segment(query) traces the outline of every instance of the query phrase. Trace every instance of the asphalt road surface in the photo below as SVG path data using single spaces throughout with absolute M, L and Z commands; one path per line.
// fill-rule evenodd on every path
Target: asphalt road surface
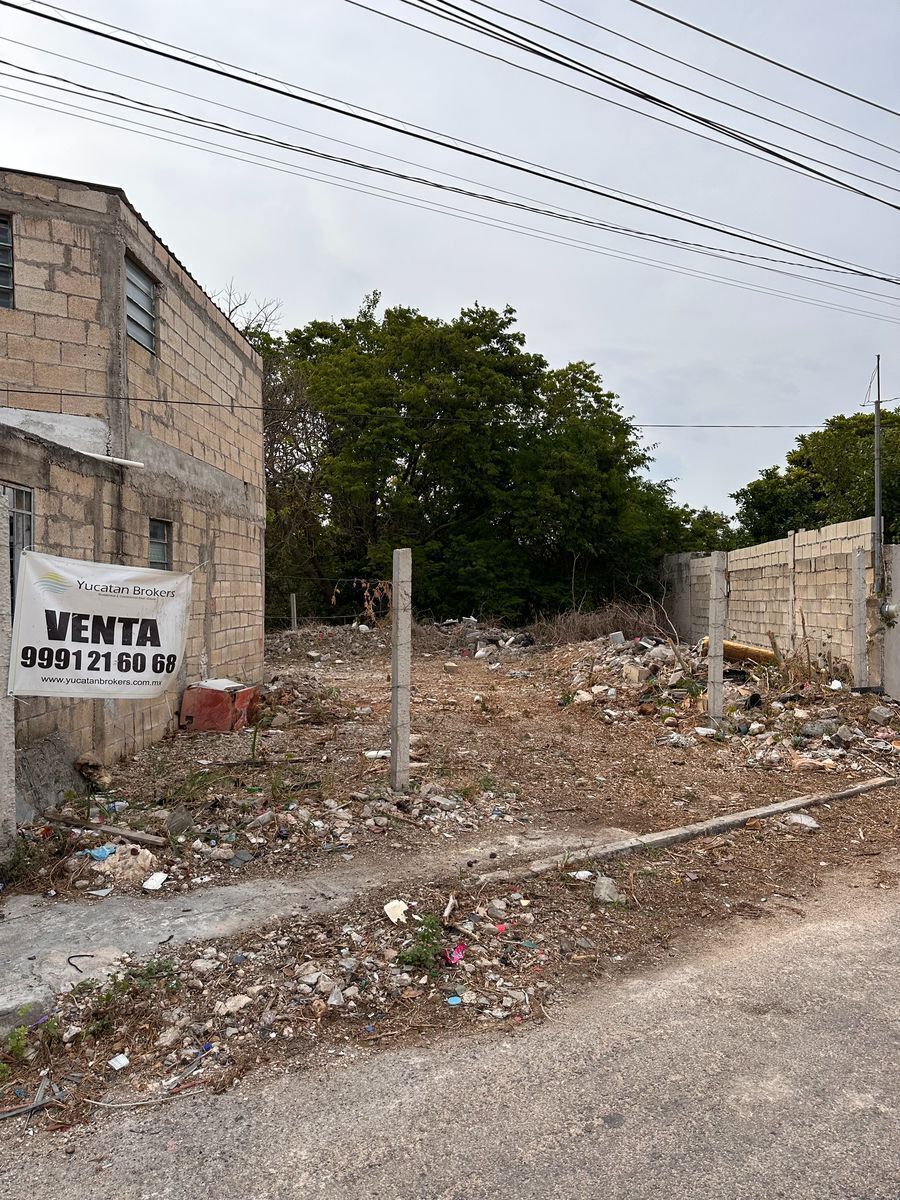
M 309 1197 L 392 1200 L 695 1200 L 898 1200 L 900 1196 L 900 890 L 876 890 L 860 876 L 855 887 L 833 882 L 803 917 L 739 923 L 640 975 L 595 985 L 545 1026 L 513 1036 L 447 1041 L 426 1049 L 397 1048 L 315 1072 L 245 1081 L 232 1092 L 113 1114 L 91 1129 L 54 1137 L 0 1127 L 0 1195 L 23 1200 L 253 1200 Z

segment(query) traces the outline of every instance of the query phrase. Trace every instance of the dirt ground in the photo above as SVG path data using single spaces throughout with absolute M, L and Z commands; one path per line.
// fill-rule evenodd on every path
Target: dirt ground
M 222 1089 L 251 1069 L 294 1070 L 408 1040 L 509 1030 L 547 1019 L 574 989 L 678 948 L 679 937 L 706 923 L 796 912 L 829 872 L 851 868 L 863 887 L 895 887 L 900 808 L 894 787 L 810 810 L 809 819 L 773 818 L 724 835 L 600 864 L 573 864 L 532 879 L 484 885 L 460 873 L 400 892 L 378 887 L 378 862 L 404 848 L 459 842 L 476 830 L 523 831 L 535 824 L 590 835 L 601 826 L 648 832 L 891 773 L 891 746 L 880 755 L 860 753 L 816 770 L 800 769 L 789 754 L 779 766 L 763 767 L 744 737 L 671 739 L 673 728 L 689 732 L 703 720 L 690 703 L 668 724 L 618 677 L 590 676 L 616 691 L 616 710 L 570 702 L 572 672 L 592 649 L 578 644 L 477 661 L 456 633 L 430 632 L 414 653 L 412 715 L 417 763 L 409 797 L 389 793 L 385 759 L 365 756 L 387 748 L 390 699 L 388 647 L 382 633 L 313 629 L 271 640 L 266 703 L 257 729 L 233 735 L 179 735 L 121 765 L 94 808 L 125 803 L 109 820 L 166 837 L 153 851 L 170 893 L 232 880 L 307 872 L 335 855 L 372 859 L 373 889 L 331 919 L 283 922 L 227 939 L 165 949 L 145 962 L 127 962 L 111 985 L 83 984 L 60 998 L 57 1010 L 7 1044 L 0 1056 L 0 1111 L 43 1102 L 31 1119 L 43 1129 L 65 1129 L 108 1104 L 162 1103 L 195 1087 Z M 99 843 L 94 835 L 54 834 L 15 883 L 79 903 L 103 903 L 86 893 L 109 881 L 78 848 Z M 845 720 L 864 721 L 868 699 L 846 696 Z M 832 696 L 810 685 L 801 700 L 806 710 L 832 702 Z M 116 890 L 141 890 L 141 881 L 114 880 Z M 120 1072 L 108 1064 L 122 1053 L 129 1062 Z

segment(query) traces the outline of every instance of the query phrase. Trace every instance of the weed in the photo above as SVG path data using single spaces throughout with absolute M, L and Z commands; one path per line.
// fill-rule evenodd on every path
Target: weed
M 489 774 L 485 774 L 478 782 L 478 786 L 481 791 L 493 791 L 497 788 L 497 783 L 494 777 Z
M 440 921 L 436 916 L 430 915 L 424 917 L 416 932 L 413 944 L 400 952 L 397 959 L 398 964 L 424 970 L 431 974 L 435 973 L 443 939 Z
M 28 1032 L 25 1025 L 20 1025 L 11 1030 L 6 1039 L 7 1047 L 7 1053 L 17 1062 L 21 1062 L 24 1060 L 27 1048 L 27 1038 Z
M 563 692 L 559 699 L 558 704 L 560 708 L 568 707 L 574 703 L 575 693 L 571 689 Z
M 10 1067 L 4 1063 L 0 1063 L 0 1085 L 3 1085 L 7 1083 L 11 1077 L 12 1073 Z

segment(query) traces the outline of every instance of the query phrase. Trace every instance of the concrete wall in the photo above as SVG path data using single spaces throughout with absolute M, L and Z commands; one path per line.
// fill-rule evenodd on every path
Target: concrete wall
M 257 355 L 117 189 L 0 171 L 0 212 L 12 215 L 15 310 L 0 310 L 0 481 L 34 489 L 35 549 L 80 558 L 147 566 L 150 518 L 173 523 L 173 570 L 194 572 L 194 600 L 189 632 L 186 681 L 224 674 L 255 682 L 261 678 L 263 643 L 263 537 L 265 514 L 262 438 L 261 365 Z M 32 747 L 54 732 L 62 732 L 74 751 L 92 749 L 109 761 L 160 737 L 171 722 L 177 691 L 166 700 L 139 702 L 22 699 L 17 708 L 17 744 Z M 154 355 L 124 334 L 124 261 L 127 253 L 157 282 L 157 343 Z M 80 452 L 103 438 L 102 452 L 144 463 L 143 469 L 105 465 Z
M 850 662 L 853 644 L 852 561 L 857 548 L 865 554 L 867 591 L 871 591 L 873 580 L 874 521 L 870 518 L 809 531 L 799 531 L 779 540 L 730 552 L 727 557 L 728 593 L 727 637 L 766 647 L 770 630 L 775 636 L 781 650 L 788 651 L 800 644 L 805 634 L 814 650 Z M 668 615 L 684 640 L 695 643 L 708 633 L 709 557 L 686 554 L 666 557 L 663 567 Z

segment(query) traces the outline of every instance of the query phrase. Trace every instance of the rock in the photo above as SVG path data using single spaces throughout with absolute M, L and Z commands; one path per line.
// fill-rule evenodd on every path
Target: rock
M 69 1045 L 83 1032 L 82 1027 L 77 1025 L 70 1025 L 64 1032 L 62 1038 L 64 1044 Z
M 590 691 L 580 689 L 574 693 L 573 702 L 577 704 L 592 703 L 594 698 Z
M 832 720 L 839 721 L 841 715 L 836 707 L 823 707 L 819 709 L 818 716 L 818 720 Z
M 650 650 L 648 656 L 654 663 L 666 665 L 674 664 L 677 660 L 674 651 L 668 645 L 657 645 Z
M 674 687 L 685 678 L 685 673 L 683 669 L 679 667 L 673 671 L 667 676 L 666 685 L 668 688 Z
M 639 684 L 647 680 L 651 674 L 651 669 L 633 662 L 624 663 L 622 674 L 626 682 L 635 685 Z
M 607 904 L 625 904 L 626 897 L 618 889 L 614 880 L 610 877 L 599 874 L 594 884 L 593 897 L 597 902 Z
M 815 720 L 809 721 L 802 725 L 799 731 L 800 736 L 813 739 L 824 737 L 835 733 L 838 727 L 838 722 L 831 720 Z
M 868 714 L 868 720 L 872 723 L 882 725 L 890 723 L 895 714 L 894 710 L 882 705 L 872 707 Z
M 235 854 L 234 846 L 229 845 L 223 845 L 215 847 L 209 857 L 211 861 L 229 862 L 234 858 Z
M 457 673 L 458 669 L 458 664 L 452 661 L 444 662 L 443 671 L 448 674 L 453 674 Z
M 233 1015 L 239 1012 L 251 1004 L 252 1000 L 250 996 L 245 994 L 238 994 L 226 1000 L 217 1002 L 214 1011 L 216 1015 Z
M 205 976 L 209 975 L 218 970 L 219 966 L 218 962 L 212 959 L 206 958 L 195 959 L 191 964 L 191 969 L 196 975 Z
M 832 736 L 832 740 L 845 747 L 849 745 L 860 737 L 848 726 L 842 723 Z
M 809 830 L 816 830 L 820 828 L 819 823 L 813 818 L 807 814 L 798 812 L 788 814 L 786 821 L 788 824 L 800 826 Z
M 320 661 L 322 657 L 321 653 L 311 650 L 306 652 L 306 657 L 309 661 L 314 662 Z
M 277 712 L 270 723 L 269 728 L 274 729 L 282 729 L 289 725 L 290 719 L 287 713 L 283 712 Z
M 688 736 L 683 735 L 679 733 L 672 733 L 667 740 L 668 744 L 675 748 L 686 749 L 695 745 L 694 740 Z
M 748 731 L 750 735 L 755 736 L 765 732 L 766 728 L 765 723 L 756 721 L 750 724 Z

